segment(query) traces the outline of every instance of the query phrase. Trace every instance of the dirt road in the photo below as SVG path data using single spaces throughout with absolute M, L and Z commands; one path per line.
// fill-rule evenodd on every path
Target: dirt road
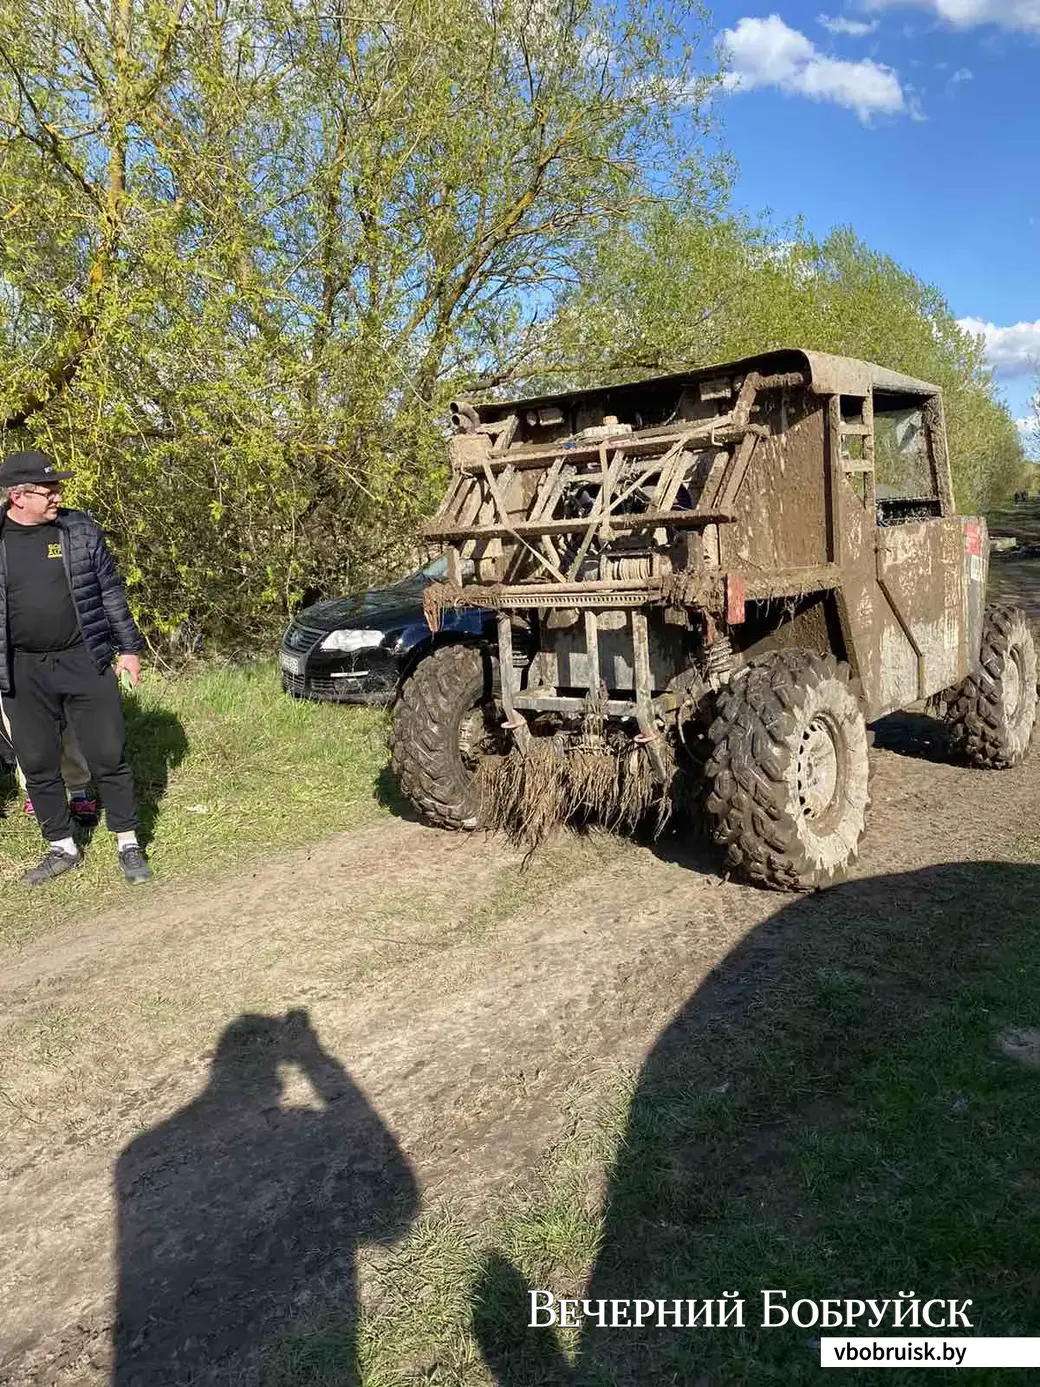
M 0 963 L 0 1379 L 14 1385 L 149 1381 L 113 1364 L 110 1347 L 117 1285 L 125 1316 L 149 1209 L 202 1198 L 188 1176 L 194 1142 L 218 1143 L 218 1163 L 253 1200 L 277 1201 L 282 1177 L 265 1149 L 278 1114 L 291 1113 L 291 1132 L 303 1131 L 323 1106 L 306 1080 L 280 1062 L 257 1113 L 256 1089 L 220 1090 L 221 1032 L 238 1017 L 304 1007 L 341 1086 L 373 1132 L 371 1151 L 393 1151 L 402 1219 L 447 1198 L 477 1219 L 518 1183 L 568 1127 L 570 1094 L 605 1066 L 638 1063 L 674 1012 L 735 944 L 784 902 L 775 896 L 723 881 L 701 847 L 666 842 L 657 851 L 612 839 L 561 837 L 522 873 L 515 853 L 481 837 L 457 838 L 393 820 L 263 864 L 212 889 L 163 886 L 126 909 L 51 935 Z M 930 760 L 918 719 L 881 727 L 874 752 L 873 817 L 858 875 L 875 875 L 957 860 L 1035 858 L 1040 786 L 1036 758 L 1011 773 L 974 772 Z M 286 1308 L 264 1302 L 262 1269 L 252 1289 L 263 1325 Z M 382 1240 L 375 1223 L 359 1213 L 353 1243 Z M 238 1361 L 245 1347 L 210 1346 L 207 1361 Z M 206 1381 L 251 1381 L 216 1367 Z M 147 1367 L 148 1340 L 142 1331 L 136 1349 Z M 367 1188 L 379 1194 L 380 1177 L 370 1169 Z

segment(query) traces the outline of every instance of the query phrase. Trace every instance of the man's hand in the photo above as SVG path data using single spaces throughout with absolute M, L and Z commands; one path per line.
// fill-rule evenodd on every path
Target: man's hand
M 134 654 L 119 654 L 115 661 L 114 668 L 117 679 L 125 669 L 133 686 L 139 686 L 141 678 L 141 666 L 139 657 Z

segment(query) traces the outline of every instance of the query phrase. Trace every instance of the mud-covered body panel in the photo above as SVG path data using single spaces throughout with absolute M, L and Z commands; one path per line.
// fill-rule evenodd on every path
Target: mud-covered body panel
M 753 470 L 735 499 L 733 521 L 720 526 L 721 567 L 753 579 L 762 573 L 813 568 L 828 562 L 827 507 L 824 440 L 824 410 L 814 396 L 785 391 L 771 405 L 764 418 L 771 433 L 757 442 L 753 458 Z
M 741 652 L 790 645 L 784 626 L 797 622 L 799 637 L 849 662 L 872 719 L 945 690 L 971 672 L 979 650 L 988 548 L 984 523 L 954 516 L 939 389 L 867 362 L 784 349 L 739 362 L 634 383 L 455 409 L 452 487 L 426 533 L 458 556 L 475 562 L 475 582 L 450 581 L 428 595 L 434 625 L 438 607 L 487 607 L 532 630 L 535 657 L 511 689 L 532 712 L 540 695 L 560 710 L 599 689 L 633 709 L 639 667 L 635 612 L 643 612 L 647 647 L 643 680 L 660 710 L 685 669 L 706 674 L 708 652 L 719 639 L 728 643 L 738 668 Z

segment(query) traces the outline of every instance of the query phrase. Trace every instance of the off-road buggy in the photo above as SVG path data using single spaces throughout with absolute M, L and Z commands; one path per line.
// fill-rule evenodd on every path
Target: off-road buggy
M 426 616 L 435 630 L 445 608 L 475 606 L 497 613 L 497 645 L 436 644 L 405 684 L 395 714 L 393 761 L 404 791 L 429 821 L 450 828 L 501 827 L 530 842 L 560 819 L 586 815 L 616 826 L 663 820 L 691 806 L 706 813 L 731 866 L 762 885 L 795 889 L 832 882 L 854 861 L 868 811 L 868 723 L 925 700 L 945 718 L 955 752 L 981 767 L 1013 767 L 1028 750 L 1037 707 L 1036 651 L 1026 618 L 1011 606 L 985 606 L 989 545 L 985 520 L 955 515 L 940 389 L 869 363 L 786 349 L 725 365 L 630 384 L 509 402 L 452 405 L 451 482 L 425 537 L 448 547 L 448 579 L 426 590 Z

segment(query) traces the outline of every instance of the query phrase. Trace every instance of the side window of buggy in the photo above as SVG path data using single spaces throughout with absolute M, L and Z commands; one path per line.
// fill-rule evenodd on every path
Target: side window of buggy
M 874 407 L 874 466 L 878 524 L 889 525 L 932 518 L 942 513 L 924 406 L 916 400 L 875 394 Z

